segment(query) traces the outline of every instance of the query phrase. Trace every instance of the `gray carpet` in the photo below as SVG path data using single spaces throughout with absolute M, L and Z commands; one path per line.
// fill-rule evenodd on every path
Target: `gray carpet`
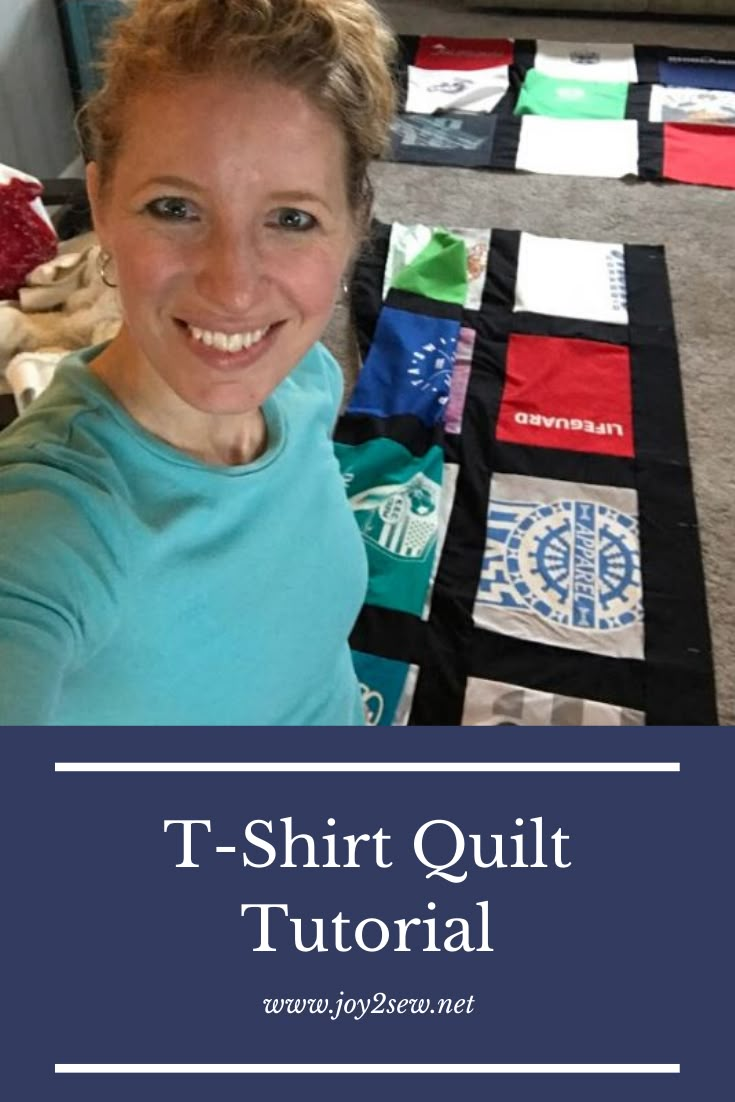
M 735 203 L 734 191 L 673 184 L 479 172 L 457 169 L 381 164 L 373 171 L 377 198 L 376 213 L 380 219 L 519 229 L 553 236 L 666 245 L 683 380 L 688 434 L 705 568 L 721 724 L 735 724 L 735 629 L 733 625 L 735 540 Z M 500 36 L 581 41 L 594 40 L 735 49 L 735 26 L 660 21 L 640 21 L 499 15 L 467 11 L 461 0 L 381 0 L 381 6 L 398 33 Z M 338 356 L 354 370 L 354 355 L 346 324 L 346 310 L 339 308 L 326 337 Z

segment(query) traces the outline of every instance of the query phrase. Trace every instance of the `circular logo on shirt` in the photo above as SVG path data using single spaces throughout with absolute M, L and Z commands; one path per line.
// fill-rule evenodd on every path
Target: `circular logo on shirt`
M 613 631 L 642 620 L 642 598 L 636 518 L 599 503 L 587 501 L 563 500 L 541 505 L 525 516 L 511 533 L 507 543 L 507 561 L 508 575 L 518 600 L 547 621 L 582 631 Z
M 410 384 L 422 392 L 430 391 L 438 396 L 438 404 L 445 405 L 448 401 L 452 371 L 457 341 L 456 337 L 446 338 L 440 335 L 437 340 L 428 342 L 414 352 L 407 370 Z

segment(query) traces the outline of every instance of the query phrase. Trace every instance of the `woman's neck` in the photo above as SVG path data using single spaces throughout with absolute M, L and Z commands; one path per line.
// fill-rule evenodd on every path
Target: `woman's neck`
M 143 358 L 124 330 L 90 363 L 90 370 L 105 383 L 129 415 L 146 430 L 166 443 L 204 463 L 221 466 L 243 465 L 253 461 L 263 454 L 267 446 L 267 429 L 265 419 L 260 409 L 239 413 L 209 413 L 198 410 L 184 402 Z

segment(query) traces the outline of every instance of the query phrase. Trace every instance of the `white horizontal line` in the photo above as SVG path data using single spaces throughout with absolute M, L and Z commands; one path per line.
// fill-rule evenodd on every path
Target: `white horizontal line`
M 55 772 L 139 772 L 143 773 L 164 772 L 254 772 L 443 772 L 530 772 L 680 772 L 679 762 L 361 762 L 281 762 L 55 762 Z
M 246 1073 L 256 1074 L 325 1073 L 500 1073 L 605 1073 L 680 1073 L 680 1064 L 625 1064 L 621 1063 L 603 1064 L 551 1064 L 547 1063 L 529 1064 L 336 1064 L 163 1064 L 55 1064 L 55 1073 Z

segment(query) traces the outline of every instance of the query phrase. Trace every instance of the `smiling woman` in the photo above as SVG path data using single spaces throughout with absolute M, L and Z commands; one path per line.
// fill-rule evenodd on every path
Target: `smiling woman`
M 383 148 L 394 103 L 390 67 L 393 39 L 367 0 L 143 0 L 116 26 L 106 50 L 104 86 L 84 112 L 88 191 L 103 252 L 102 278 L 118 287 L 125 322 L 117 339 L 66 358 L 47 392 L 0 439 L 0 722 L 8 724 L 143 725 L 359 724 L 364 718 L 346 639 L 365 595 L 366 563 L 329 437 L 343 390 L 340 368 L 319 341 L 370 215 L 369 163 Z
M 93 361 L 92 369 L 145 428 L 209 462 L 247 462 L 262 452 L 266 437 L 262 403 L 314 344 L 326 325 L 357 238 L 357 230 L 346 187 L 347 142 L 337 124 L 300 91 L 258 76 L 245 84 L 238 77 L 199 76 L 137 93 L 124 108 L 125 138 L 108 181 L 95 161 L 88 166 L 88 186 L 97 230 L 119 286 L 126 324 L 123 336 Z

